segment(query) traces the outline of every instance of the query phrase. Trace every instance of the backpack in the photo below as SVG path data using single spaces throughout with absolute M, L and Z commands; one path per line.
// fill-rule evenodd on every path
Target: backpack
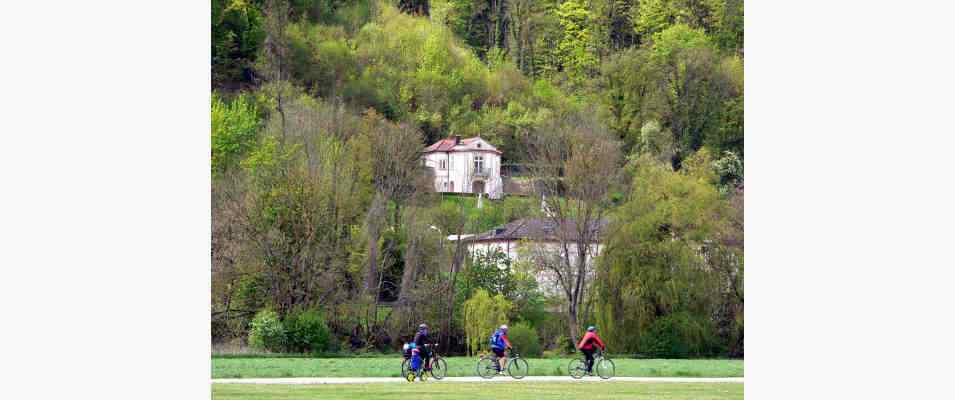
M 499 329 L 495 333 L 490 336 L 490 346 L 493 348 L 502 348 L 503 346 L 503 340 L 501 339 L 502 333 Z

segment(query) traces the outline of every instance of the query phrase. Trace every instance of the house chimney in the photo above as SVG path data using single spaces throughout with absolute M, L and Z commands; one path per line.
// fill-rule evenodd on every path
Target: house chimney
M 458 145 L 460 143 L 461 137 L 460 135 L 455 135 L 454 138 L 454 145 Z

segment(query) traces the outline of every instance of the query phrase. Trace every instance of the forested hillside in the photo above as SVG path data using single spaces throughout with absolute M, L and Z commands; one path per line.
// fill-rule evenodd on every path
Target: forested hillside
M 506 319 L 524 348 L 540 343 L 539 350 L 564 350 L 586 324 L 597 324 L 613 351 L 672 356 L 743 356 L 743 5 L 741 0 L 398 0 L 212 0 L 212 317 L 214 341 L 288 352 L 392 349 L 422 321 L 433 326 L 450 352 L 461 352 L 478 329 Z M 546 296 L 532 277 L 539 265 L 514 265 L 504 271 L 493 267 L 495 254 L 471 259 L 448 235 L 475 233 L 518 219 L 540 215 L 540 199 L 511 197 L 476 208 L 472 199 L 435 194 L 418 154 L 426 145 L 452 135 L 481 136 L 503 151 L 504 162 L 523 168 L 567 218 L 609 220 L 605 249 L 596 260 L 596 277 L 567 296 Z

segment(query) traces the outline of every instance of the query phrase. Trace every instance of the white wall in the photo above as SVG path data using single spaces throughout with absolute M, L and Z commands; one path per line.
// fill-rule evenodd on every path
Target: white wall
M 472 255 L 478 252 L 487 252 L 495 249 L 507 255 L 513 264 L 526 257 L 532 261 L 536 254 L 545 253 L 555 257 L 563 253 L 562 246 L 557 242 L 530 242 L 513 240 L 511 241 L 491 241 L 473 242 L 468 244 L 468 252 Z M 543 291 L 551 295 L 559 295 L 563 293 L 558 285 L 556 275 L 553 271 L 539 270 L 536 275 L 538 283 Z M 593 279 L 595 272 L 593 264 L 594 258 L 602 252 L 604 245 L 592 245 L 587 261 L 588 279 Z M 572 265 L 576 262 L 577 247 L 575 243 L 569 243 L 568 248 Z
M 472 174 L 474 167 L 474 156 L 479 155 L 484 156 L 484 167 L 491 171 L 491 176 L 484 179 L 485 183 L 483 193 L 490 194 L 494 182 L 500 182 L 500 155 L 493 152 L 481 152 L 458 151 L 454 152 L 436 152 L 425 155 L 425 165 L 434 169 L 435 177 L 435 190 L 439 192 L 472 193 Z M 448 167 L 445 171 L 440 169 L 440 160 L 445 160 Z M 453 190 L 450 188 L 453 181 Z

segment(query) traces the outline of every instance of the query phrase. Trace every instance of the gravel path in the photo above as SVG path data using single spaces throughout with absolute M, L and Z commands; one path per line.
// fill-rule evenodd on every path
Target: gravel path
M 690 383 L 744 383 L 743 377 L 716 378 L 664 377 L 616 377 L 608 380 L 604 380 L 596 377 L 588 377 L 578 380 L 572 378 L 568 376 L 529 376 L 519 380 L 508 377 L 500 377 L 492 379 L 484 379 L 473 375 L 473 377 L 448 377 L 442 380 L 428 379 L 425 383 L 437 382 L 441 383 L 446 382 L 524 382 L 528 381 L 537 382 L 574 382 L 578 381 L 593 382 L 611 382 L 615 381 L 632 382 L 667 382 Z M 212 379 L 212 384 L 274 384 L 297 385 L 342 384 L 389 383 L 408 383 L 404 378 L 394 377 L 356 377 L 352 378 L 342 377 L 321 377 L 319 378 L 253 378 L 231 379 Z

